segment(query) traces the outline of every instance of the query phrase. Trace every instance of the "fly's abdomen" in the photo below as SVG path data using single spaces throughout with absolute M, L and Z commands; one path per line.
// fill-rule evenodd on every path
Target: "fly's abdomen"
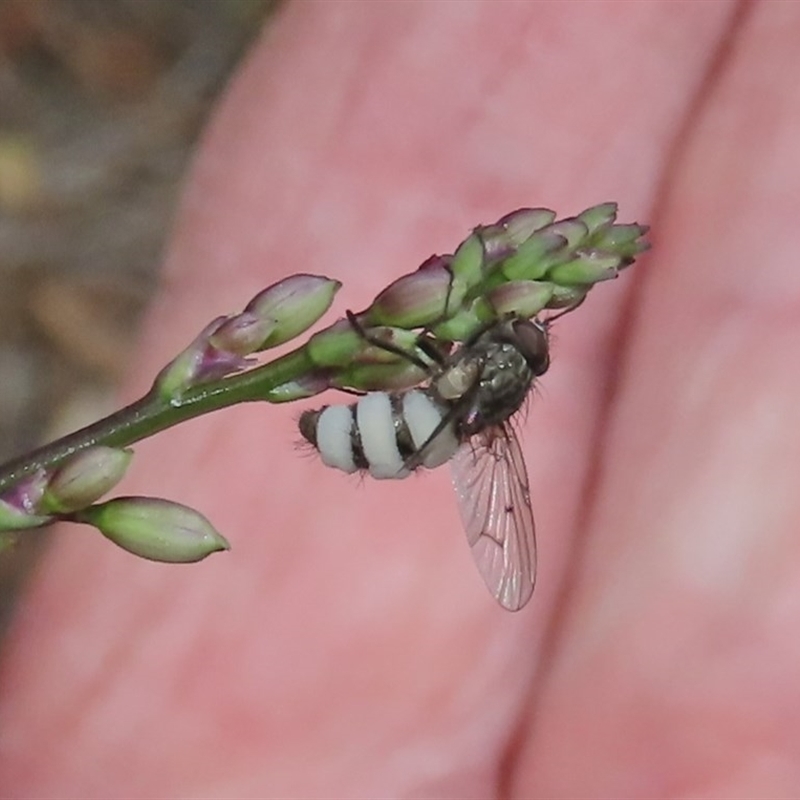
M 400 393 L 373 392 L 361 397 L 355 404 L 328 406 L 316 411 L 305 411 L 299 419 L 300 432 L 319 452 L 324 464 L 350 473 L 364 469 L 373 477 L 381 479 L 403 478 L 419 466 L 433 468 L 451 460 L 459 445 L 452 423 L 445 425 L 435 438 L 431 438 L 448 411 L 421 389 Z

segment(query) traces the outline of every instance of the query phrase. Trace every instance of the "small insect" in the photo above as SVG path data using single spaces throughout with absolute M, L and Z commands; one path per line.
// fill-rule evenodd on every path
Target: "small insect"
M 324 464 L 348 472 L 365 471 L 377 479 L 402 479 L 418 468 L 434 468 L 449 461 L 462 522 L 476 563 L 489 590 L 503 607 L 515 612 L 529 601 L 534 587 L 536 564 L 535 528 L 531 506 L 527 473 L 519 441 L 510 421 L 530 392 L 535 378 L 543 374 L 549 366 L 547 323 L 515 317 L 494 322 L 440 361 L 425 386 L 397 392 L 370 392 L 350 405 L 331 405 L 303 413 L 299 420 L 300 434 L 318 450 Z

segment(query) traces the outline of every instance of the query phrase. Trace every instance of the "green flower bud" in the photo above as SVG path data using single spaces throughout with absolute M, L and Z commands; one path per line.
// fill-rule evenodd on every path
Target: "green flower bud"
M 427 377 L 428 373 L 408 360 L 398 360 L 394 363 L 388 364 L 354 364 L 349 368 L 339 371 L 331 381 L 331 387 L 345 389 L 353 389 L 359 391 L 396 391 L 417 385 Z
M 602 281 L 617 278 L 620 259 L 615 255 L 593 251 L 588 253 L 579 253 L 577 257 L 566 263 L 554 266 L 547 274 L 548 280 L 560 285 L 590 285 Z
M 479 231 L 476 231 L 460 244 L 453 256 L 450 267 L 453 277 L 453 285 L 451 289 L 455 294 L 451 301 L 451 308 L 459 305 L 464 294 L 469 288 L 479 283 L 483 276 L 484 256 L 484 245 Z
M 264 394 L 264 399 L 273 403 L 289 402 L 312 397 L 330 388 L 331 384 L 330 378 L 322 374 L 313 374 L 313 373 L 296 380 L 288 382 L 275 387 Z
M 45 515 L 31 513 L 15 505 L 4 500 L 0 500 L 0 531 L 12 531 L 38 527 L 45 525 L 52 521 L 53 517 Z
M 58 469 L 49 480 L 42 501 L 42 507 L 50 512 L 61 514 L 78 510 L 91 504 L 111 490 L 124 476 L 133 454 L 133 450 L 112 448 L 104 446 L 95 446 L 79 452 Z
M 246 306 L 245 311 L 274 324 L 274 328 L 259 349 L 269 349 L 294 338 L 314 324 L 329 308 L 336 293 L 342 285 L 339 281 L 329 279 L 325 277 L 306 274 L 296 274 L 276 283 L 256 295 Z
M 567 242 L 565 238 L 547 228 L 543 231 L 535 233 L 517 249 L 516 253 L 503 261 L 500 268 L 504 277 L 509 280 L 537 280 L 543 277 L 549 268 L 563 259 L 564 253 L 567 248 Z
M 446 321 L 434 327 L 432 332 L 437 338 L 447 341 L 464 341 L 486 322 L 493 318 L 494 312 L 485 299 L 479 298 L 471 303 L 469 307 L 463 309 Z
M 316 366 L 326 368 L 334 368 L 347 367 L 354 363 L 371 364 L 394 363 L 403 357 L 383 347 L 369 343 L 360 332 L 354 329 L 349 320 L 343 319 L 338 321 L 328 328 L 312 336 L 306 346 L 307 353 Z M 369 335 L 391 347 L 406 350 L 414 350 L 418 334 L 401 328 L 380 326 L 368 328 Z
M 618 254 L 621 258 L 630 259 L 650 248 L 649 243 L 640 240 L 649 230 L 649 226 L 634 224 L 621 224 L 610 227 L 598 240 L 596 248 L 606 250 Z
M 186 563 L 199 561 L 214 552 L 231 549 L 229 543 L 216 531 L 208 520 L 198 512 L 186 506 L 158 498 L 136 497 L 121 497 L 80 510 L 73 515 L 73 520 L 94 526 L 108 539 L 133 554 L 149 560 L 171 563 Z
M 611 226 L 616 218 L 617 212 L 617 203 L 613 202 L 608 202 L 591 207 L 579 214 L 576 218 L 582 222 L 586 227 L 591 236 L 598 232 Z

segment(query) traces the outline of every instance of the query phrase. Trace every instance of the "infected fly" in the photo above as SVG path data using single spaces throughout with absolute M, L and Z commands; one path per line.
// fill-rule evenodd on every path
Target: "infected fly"
M 301 414 L 299 425 L 302 436 L 318 450 L 324 464 L 347 472 L 364 471 L 379 479 L 402 479 L 418 468 L 433 468 L 449 461 L 461 518 L 476 564 L 490 592 L 505 609 L 516 611 L 530 600 L 535 580 L 536 560 L 535 532 L 526 466 L 511 418 L 519 410 L 535 381 L 549 366 L 547 323 L 512 316 L 492 323 L 447 356 L 440 356 L 425 386 L 397 392 L 369 392 L 350 405 L 331 405 Z

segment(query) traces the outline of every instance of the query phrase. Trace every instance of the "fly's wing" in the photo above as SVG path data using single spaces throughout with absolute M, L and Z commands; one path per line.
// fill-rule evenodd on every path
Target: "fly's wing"
M 527 604 L 533 592 L 536 567 L 535 529 L 530 500 L 527 472 L 517 436 L 509 425 L 483 431 L 461 446 L 451 462 L 453 481 L 463 525 L 477 566 L 489 590 L 503 607 L 513 612 Z

